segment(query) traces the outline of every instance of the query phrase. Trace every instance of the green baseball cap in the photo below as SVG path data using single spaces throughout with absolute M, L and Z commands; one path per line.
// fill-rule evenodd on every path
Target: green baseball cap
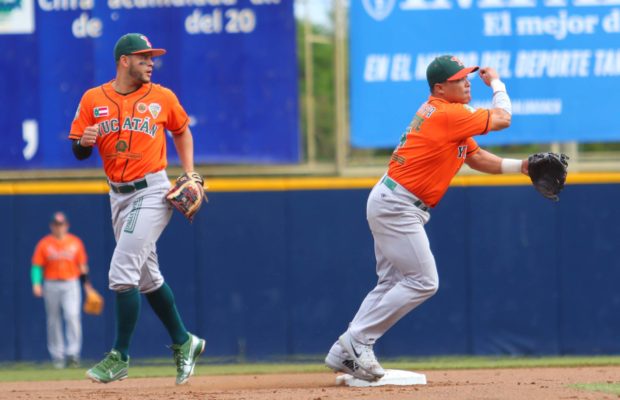
M 166 49 L 153 48 L 149 40 L 145 35 L 138 33 L 129 33 L 122 36 L 117 42 L 114 48 L 114 52 L 115 60 L 118 61 L 122 55 L 140 54 L 147 53 L 152 53 L 153 58 L 154 57 L 160 56 L 166 53 Z
M 58 211 L 51 215 L 50 222 L 51 224 L 60 225 L 67 224 L 68 220 L 66 216 L 63 212 Z
M 450 81 L 458 80 L 479 69 L 479 66 L 467 67 L 456 56 L 450 55 L 443 55 L 435 58 L 429 65 L 426 72 L 428 83 L 432 91 L 435 84 Z

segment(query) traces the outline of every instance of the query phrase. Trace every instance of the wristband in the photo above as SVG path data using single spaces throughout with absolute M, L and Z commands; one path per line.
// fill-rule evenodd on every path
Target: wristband
M 501 172 L 504 173 L 520 173 L 522 168 L 522 161 L 520 160 L 515 159 L 503 158 L 501 161 Z
M 81 145 L 81 138 L 72 141 L 72 150 L 75 156 L 78 160 L 82 160 L 88 158 L 91 154 L 93 150 L 93 147 L 85 147 Z
M 86 273 L 82 274 L 81 274 L 79 278 L 82 285 L 84 285 L 87 281 L 88 283 L 88 274 L 84 274 Z
M 493 92 L 492 103 L 494 108 L 498 108 L 503 110 L 512 116 L 512 106 L 511 101 L 507 93 L 505 84 L 498 79 L 494 79 L 491 83 L 494 93 Z
M 35 285 L 41 285 L 43 280 L 43 270 L 41 266 L 37 265 L 32 265 L 31 270 L 31 276 L 32 284 Z
M 501 80 L 497 79 L 493 79 L 490 83 L 491 88 L 492 88 L 494 93 L 501 91 L 506 92 L 506 87 L 504 83 Z

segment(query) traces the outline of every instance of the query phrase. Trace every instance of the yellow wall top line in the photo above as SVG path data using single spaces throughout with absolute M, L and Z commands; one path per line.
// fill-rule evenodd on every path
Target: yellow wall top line
M 362 189 L 371 188 L 377 181 L 379 177 L 279 177 L 277 178 L 214 178 L 208 180 L 208 192 L 243 192 L 266 191 L 317 190 Z M 109 191 L 108 184 L 103 180 L 99 181 L 85 180 L 53 180 L 40 182 L 24 181 L 0 182 L 0 195 L 62 194 L 103 194 Z M 456 187 L 481 186 L 522 186 L 531 184 L 528 177 L 521 175 L 465 175 L 455 177 L 451 185 Z M 620 183 L 620 173 L 575 173 L 568 176 L 567 184 L 603 184 Z

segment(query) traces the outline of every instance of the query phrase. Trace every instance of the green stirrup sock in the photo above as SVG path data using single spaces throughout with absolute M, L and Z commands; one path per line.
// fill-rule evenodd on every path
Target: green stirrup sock
M 165 326 L 174 344 L 183 344 L 189 339 L 189 335 L 183 323 L 176 307 L 173 292 L 165 282 L 160 288 L 150 293 L 146 294 L 147 299 L 152 308 Z
M 116 293 L 116 337 L 114 347 L 121 355 L 123 361 L 127 361 L 130 342 L 140 313 L 141 300 L 140 293 L 136 287 L 126 291 Z

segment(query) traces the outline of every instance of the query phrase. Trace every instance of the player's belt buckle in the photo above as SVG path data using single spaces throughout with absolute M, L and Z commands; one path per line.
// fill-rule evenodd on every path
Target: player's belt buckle
M 398 183 L 386 175 L 381 182 L 393 192 L 398 185 Z M 425 212 L 429 210 L 430 209 L 425 203 L 418 199 L 416 199 L 413 203 L 413 205 Z
M 416 200 L 413 204 L 417 207 L 423 211 L 428 211 L 429 209 L 429 207 L 424 204 L 421 200 Z
M 110 182 L 110 186 L 113 192 L 122 194 L 126 194 L 149 187 L 146 179 L 138 181 L 131 183 L 133 184 L 115 185 Z

